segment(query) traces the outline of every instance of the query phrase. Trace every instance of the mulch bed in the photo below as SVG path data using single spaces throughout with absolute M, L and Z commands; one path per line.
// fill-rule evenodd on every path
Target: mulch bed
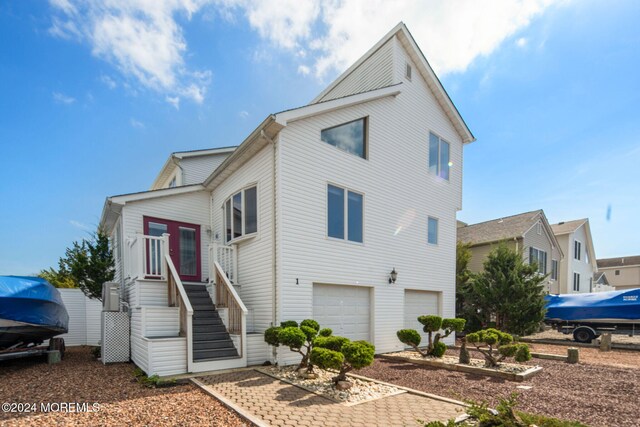
M 613 366 L 585 361 L 575 365 L 557 361 L 537 359 L 532 360 L 527 364 L 543 366 L 543 371 L 536 376 L 522 383 L 516 383 L 500 379 L 424 367 L 418 367 L 413 364 L 376 359 L 375 364 L 356 373 L 372 378 L 459 400 L 487 401 L 491 405 L 495 405 L 500 398 L 508 397 L 512 392 L 517 392 L 520 396 L 517 410 L 569 420 L 576 420 L 593 427 L 630 426 L 640 426 L 640 406 L 637 401 L 640 394 L 640 365 L 633 368 L 626 366 Z M 618 351 L 607 352 L 611 360 L 615 363 Z M 533 387 L 525 390 L 517 388 L 524 385 Z M 454 355 L 458 352 L 449 350 L 448 354 Z M 627 361 L 626 354 L 622 358 Z
M 45 425 L 100 425 L 195 426 L 199 425 L 214 426 L 241 426 L 249 424 L 217 401 L 189 383 L 163 388 L 147 388 L 135 382 L 133 374 L 134 366 L 130 364 L 104 365 L 92 357 L 89 346 L 68 348 L 63 361 L 56 365 L 48 365 L 45 359 L 34 358 L 10 361 L 0 363 L 0 403 L 8 402 L 36 404 L 36 412 L 19 414 L 0 411 L 0 425 L 6 426 Z M 41 404 L 53 403 L 50 408 L 59 409 L 59 403 L 99 404 L 98 412 L 74 412 L 63 411 L 46 413 L 41 411 Z

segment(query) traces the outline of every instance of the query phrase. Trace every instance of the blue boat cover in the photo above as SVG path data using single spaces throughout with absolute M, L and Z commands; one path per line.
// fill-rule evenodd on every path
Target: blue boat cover
M 549 295 L 544 298 L 547 300 L 546 309 L 546 319 L 570 321 L 581 320 L 616 319 L 628 321 L 640 319 L 640 289 L 631 289 L 627 290 L 593 293 Z
M 69 317 L 60 294 L 57 289 L 44 279 L 37 277 L 9 276 L 0 276 L 0 319 L 4 319 L 62 329 L 67 332 Z

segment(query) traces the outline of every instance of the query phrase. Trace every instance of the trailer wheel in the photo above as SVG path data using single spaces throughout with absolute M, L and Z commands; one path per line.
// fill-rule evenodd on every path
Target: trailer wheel
M 596 336 L 595 332 L 591 328 L 583 326 L 576 328 L 573 332 L 573 337 L 576 342 L 585 343 L 590 343 L 594 340 Z

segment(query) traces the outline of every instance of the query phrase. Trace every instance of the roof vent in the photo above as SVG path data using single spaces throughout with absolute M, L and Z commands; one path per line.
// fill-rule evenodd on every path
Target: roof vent
M 566 222 L 563 221 L 561 222 L 559 222 L 558 225 L 562 225 Z

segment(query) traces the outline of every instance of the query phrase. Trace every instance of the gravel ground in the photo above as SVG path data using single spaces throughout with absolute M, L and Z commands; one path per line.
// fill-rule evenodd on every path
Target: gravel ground
M 551 329 L 543 332 L 536 333 L 523 338 L 538 339 L 550 339 L 555 340 L 568 341 L 573 342 L 573 338 L 571 334 L 564 334 L 555 330 Z M 612 334 L 612 343 L 629 344 L 633 344 L 640 345 L 640 331 L 638 331 L 638 335 L 631 337 L 627 335 Z
M 88 347 L 74 347 L 67 350 L 64 361 L 56 365 L 47 365 L 46 360 L 24 359 L 0 363 L 0 402 L 36 404 L 36 411 L 31 413 L 14 413 L 0 412 L 0 425 L 7 426 L 99 425 L 194 426 L 202 425 L 213 426 L 237 426 L 248 425 L 236 413 L 229 410 L 219 402 L 190 383 L 164 388 L 151 389 L 142 386 L 133 380 L 133 364 L 104 365 L 92 357 Z M 88 403 L 90 408 L 93 403 L 99 403 L 99 411 L 86 413 L 52 412 L 42 412 L 41 404 L 64 402 Z
M 488 401 L 492 406 L 500 399 L 515 391 L 520 395 L 518 410 L 569 420 L 576 420 L 593 427 L 631 427 L 640 425 L 640 407 L 637 400 L 640 395 L 640 367 L 637 363 L 637 356 L 620 351 L 608 352 L 602 359 L 581 349 L 581 364 L 573 365 L 557 361 L 534 359 L 527 364 L 543 366 L 542 372 L 526 381 L 519 383 L 495 378 L 436 369 L 399 362 L 377 359 L 372 366 L 356 372 L 361 375 L 447 397 L 462 400 Z M 536 351 L 552 352 L 549 346 L 535 345 Z M 603 363 L 606 357 L 613 361 L 614 366 Z M 556 353 L 566 352 L 566 347 L 561 347 Z M 518 386 L 531 386 L 531 389 L 518 389 Z M 450 355 L 458 352 L 449 350 Z
M 606 365 L 625 368 L 631 368 L 636 369 L 640 368 L 640 352 L 628 350 L 613 350 L 609 352 L 603 352 L 596 348 L 592 348 L 580 347 L 579 349 L 581 362 L 592 364 Z M 537 344 L 529 343 L 529 347 L 533 352 L 566 355 L 568 347 L 564 346 L 545 344 Z

